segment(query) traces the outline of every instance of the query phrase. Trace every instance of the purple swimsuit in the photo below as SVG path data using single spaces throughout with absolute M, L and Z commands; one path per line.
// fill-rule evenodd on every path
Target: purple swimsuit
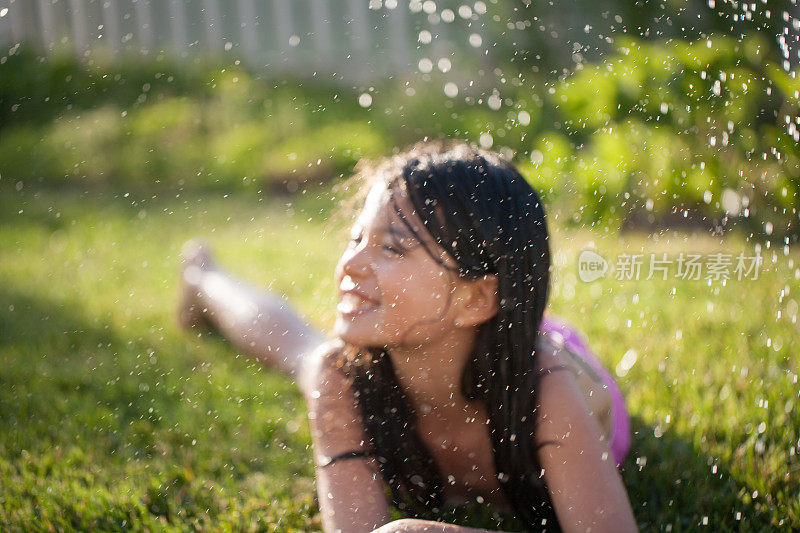
M 611 430 L 609 436 L 609 443 L 612 454 L 619 467 L 631 447 L 630 422 L 622 393 L 612 376 L 605 368 L 594 353 L 590 351 L 577 332 L 576 329 L 561 319 L 554 317 L 551 313 L 544 316 L 540 328 L 540 332 L 554 340 L 557 345 L 562 345 L 568 350 L 578 356 L 594 369 L 601 378 L 612 399 L 611 416 Z

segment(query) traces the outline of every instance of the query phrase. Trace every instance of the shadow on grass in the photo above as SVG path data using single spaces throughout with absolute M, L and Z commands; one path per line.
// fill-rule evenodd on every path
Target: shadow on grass
M 0 348 L 35 351 L 43 346 L 75 350 L 81 347 L 97 347 L 97 344 L 108 345 L 120 341 L 108 327 L 91 324 L 83 318 L 82 310 L 51 298 L 29 295 L 7 286 L 0 286 L 0 302 L 4 302 L 0 310 Z M 30 353 L 31 361 L 36 354 L 40 357 L 45 354 Z
M 129 342 L 121 338 L 108 326 L 99 321 L 92 323 L 80 307 L 47 296 L 25 294 L 8 287 L 0 287 L 0 301 L 5 302 L 0 311 L 0 350 L 3 355 L 3 367 L 0 373 L 0 431 L 6 436 L 2 439 L 6 453 L 18 453 L 23 449 L 36 449 L 50 444 L 89 441 L 103 433 L 112 454 L 123 444 L 116 427 L 120 422 L 138 420 L 146 409 L 141 389 L 129 379 L 121 379 L 133 370 L 137 353 L 146 351 L 140 342 Z
M 745 495 L 752 491 L 730 474 L 729 465 L 714 458 L 697 452 L 691 441 L 668 429 L 662 433 L 654 426 L 646 423 L 639 417 L 632 417 L 633 442 L 631 451 L 623 466 L 623 477 L 641 530 L 684 531 L 707 527 L 715 531 L 761 530 L 770 527 L 770 517 L 760 511 L 754 503 L 744 503 L 751 500 Z
M 234 505 L 247 510 L 249 519 L 279 511 L 297 520 L 307 520 L 314 512 L 306 434 L 287 430 L 287 420 L 293 420 L 296 406 L 282 391 L 260 394 L 261 379 L 270 385 L 278 379 L 246 371 L 239 363 L 229 365 L 220 353 L 222 341 L 203 339 L 208 348 L 199 356 L 189 348 L 187 339 L 168 338 L 160 342 L 145 327 L 126 336 L 78 305 L 66 304 L 51 294 L 28 294 L 7 286 L 0 286 L 0 455 L 0 486 L 8 487 L 7 502 L 0 502 L 0 529 L 4 529 L 3 511 L 9 511 L 8 524 L 31 524 L 45 516 L 54 524 L 63 522 L 67 529 L 104 529 L 110 524 L 148 525 L 154 518 L 188 529 L 193 520 L 204 522 L 209 529 Z M 206 351 L 220 358 L 210 364 Z M 281 504 L 268 503 L 282 497 Z
M 100 452 L 114 455 L 118 461 L 187 452 L 194 447 L 198 431 L 213 426 L 225 436 L 242 433 L 240 418 L 250 408 L 259 408 L 259 390 L 253 382 L 262 378 L 236 363 L 228 346 L 219 335 L 203 332 L 202 348 L 194 349 L 197 339 L 190 336 L 164 336 L 161 327 L 155 330 L 146 325 L 123 334 L 74 302 L 61 301 L 48 294 L 26 294 L 12 288 L 0 286 L 0 362 L 0 435 L 0 440 L 7 452 L 43 448 L 53 443 L 78 444 L 83 442 Z M 281 422 L 259 425 L 257 434 L 268 439 Z M 232 403 L 231 397 L 238 394 L 241 400 Z
M 0 287 L 0 351 L 2 363 L 0 374 L 0 443 L 7 455 L 16 456 L 24 450 L 45 450 L 52 446 L 79 446 L 100 455 L 111 464 L 124 465 L 126 461 L 191 453 L 198 436 L 198 428 L 207 428 L 212 424 L 226 435 L 235 431 L 229 418 L 235 419 L 241 409 L 229 401 L 230 394 L 210 384 L 211 374 L 217 369 L 227 376 L 228 366 L 224 356 L 210 363 L 191 351 L 180 338 L 160 338 L 146 325 L 125 335 L 72 301 L 62 301 L 48 294 L 27 294 L 8 287 Z M 209 341 L 209 350 L 224 349 L 222 340 Z M 205 413 L 217 412 L 219 420 L 214 425 Z

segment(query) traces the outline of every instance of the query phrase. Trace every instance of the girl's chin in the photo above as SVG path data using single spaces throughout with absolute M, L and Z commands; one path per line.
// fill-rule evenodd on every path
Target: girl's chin
M 364 345 L 371 344 L 375 339 L 375 331 L 374 327 L 365 328 L 353 323 L 352 319 L 348 317 L 338 314 L 333 329 L 334 334 L 346 342 L 358 345 Z
M 373 347 L 386 345 L 386 339 L 382 339 L 378 327 L 373 323 L 365 324 L 360 324 L 345 316 L 337 315 L 333 330 L 334 335 L 349 344 L 364 347 Z

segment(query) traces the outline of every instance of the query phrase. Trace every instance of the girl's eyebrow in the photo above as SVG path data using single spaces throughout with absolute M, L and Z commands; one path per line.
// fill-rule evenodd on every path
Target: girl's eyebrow
M 404 230 L 400 229 L 395 226 L 389 226 L 385 231 L 392 236 L 398 239 L 415 239 L 415 237 L 410 233 Z
M 416 240 L 416 236 L 405 230 L 394 225 L 388 225 L 386 226 L 380 226 L 378 229 L 379 232 L 385 233 L 397 239 L 405 239 Z M 364 225 L 356 221 L 349 232 L 351 233 L 364 230 Z

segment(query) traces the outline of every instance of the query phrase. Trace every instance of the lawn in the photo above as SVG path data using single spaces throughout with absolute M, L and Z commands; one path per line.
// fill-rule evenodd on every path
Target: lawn
M 186 239 L 199 236 L 211 243 L 221 264 L 238 274 L 281 293 L 321 329 L 331 325 L 335 306 L 332 272 L 343 239 L 329 220 L 334 204 L 327 189 L 289 196 L 263 196 L 254 192 L 152 195 L 109 190 L 42 189 L 0 181 L 0 526 L 1 530 L 142 529 L 173 530 L 201 529 L 281 531 L 319 529 L 309 434 L 302 398 L 288 379 L 248 361 L 217 335 L 180 332 L 176 325 L 178 251 Z M 623 254 L 710 254 L 753 255 L 756 243 L 735 235 L 716 237 L 665 232 L 654 236 L 569 227 L 552 216 L 555 267 L 551 310 L 577 325 L 619 380 L 634 420 L 634 447 L 624 466 L 624 477 L 638 522 L 643 530 L 682 531 L 704 528 L 721 531 L 800 528 L 800 418 L 798 410 L 800 255 L 777 241 L 759 248 L 764 260 L 757 279 L 720 281 L 675 279 L 676 264 L 665 279 L 624 280 L 608 277 L 588 284 L 577 279 L 578 252 L 589 246 L 611 261 Z

